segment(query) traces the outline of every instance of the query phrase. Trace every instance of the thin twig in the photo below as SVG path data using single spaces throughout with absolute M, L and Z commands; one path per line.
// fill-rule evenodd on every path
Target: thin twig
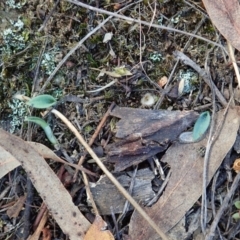
M 60 1 L 61 0 L 57 0 L 57 1 L 54 6 L 49 13 L 45 19 L 43 23 L 39 29 L 38 28 L 38 32 L 40 32 L 45 28 L 48 21 L 56 9 Z
M 167 240 L 168 239 L 164 232 L 160 229 L 157 225 L 147 214 L 141 207 L 130 195 L 122 186 L 116 179 L 108 170 L 92 149 L 89 146 L 77 130 L 68 120 L 65 116 L 55 109 L 54 108 L 51 112 L 53 113 L 63 121 L 69 129 L 73 132 L 80 142 L 86 149 L 88 152 L 98 165 L 100 169 L 101 169 L 117 188 L 121 193 L 132 205 L 139 213 L 148 223 L 159 235 L 163 240 Z
M 83 43 L 95 33 L 107 23 L 113 16 L 109 16 L 107 19 L 102 22 L 95 28 L 91 31 L 83 38 L 76 44 L 76 46 L 71 49 L 67 54 L 59 63 L 54 70 L 47 79 L 39 92 L 40 93 L 44 92 L 44 91 L 50 82 L 61 67 L 67 60 L 78 48 L 83 47 L 84 47 Z M 120 12 L 128 8 L 133 5 L 137 4 L 139 2 L 134 3 L 130 4 L 127 6 L 119 10 L 118 12 Z
M 88 144 L 90 146 L 92 145 L 99 133 L 106 121 L 115 105 L 114 101 L 110 106 L 108 110 L 105 114 L 100 122 L 97 127 Z M 78 166 L 81 166 L 83 163 L 87 154 L 87 151 L 85 151 L 83 155 L 81 157 L 78 163 Z M 73 180 L 75 182 L 77 177 L 78 171 L 77 169 L 74 175 Z
M 86 174 L 84 172 L 82 173 L 83 177 L 83 180 L 85 185 L 86 191 L 87 193 L 93 208 L 95 215 L 100 215 L 94 200 L 93 197 L 92 193 L 91 193 L 88 179 Z
M 238 83 L 238 87 L 240 87 L 240 78 L 239 69 L 237 65 L 234 53 L 234 50 L 232 46 L 228 40 L 227 43 L 229 51 L 229 55 L 231 59 L 235 72 L 237 79 Z
M 150 23 L 145 21 L 139 20 L 124 16 L 114 12 L 110 12 L 105 10 L 94 7 L 75 0 L 64 0 L 66 1 L 74 4 L 88 9 L 94 11 L 118 18 L 123 19 L 127 21 L 133 22 L 151 27 L 162 29 L 170 31 L 179 33 L 197 38 L 209 43 L 210 43 L 221 48 L 225 48 L 223 46 L 217 43 L 200 36 L 187 32 L 173 28 Z
M 240 173 L 238 173 L 235 178 L 233 183 L 229 191 L 225 197 L 221 206 L 216 215 L 216 216 L 213 221 L 210 228 L 209 232 L 206 237 L 205 240 L 211 240 L 213 239 L 215 235 L 215 231 L 219 221 L 224 211 L 228 206 L 228 204 L 232 196 L 236 190 L 239 185 L 240 177 Z
M 201 214 L 201 225 L 203 234 L 207 233 L 206 232 L 207 212 L 207 196 L 206 191 L 208 180 L 208 175 L 209 163 L 210 155 L 213 144 L 215 142 L 216 136 L 214 139 L 214 132 L 216 117 L 216 105 L 215 94 L 212 83 L 211 85 L 212 97 L 212 117 L 208 140 L 206 148 L 205 157 L 204 155 L 203 174 L 202 194 Z M 211 81 L 211 76 L 208 74 L 210 82 L 213 83 L 212 79 Z M 205 69 L 207 68 L 207 61 L 206 59 L 205 66 L 206 64 Z M 207 71 L 208 73 L 209 73 L 209 71 Z
M 158 192 L 155 197 L 151 199 L 151 200 L 147 205 L 148 207 L 152 206 L 155 202 L 157 202 L 160 196 L 164 190 L 166 186 L 169 181 L 172 171 L 170 170 L 167 175 L 166 178 L 158 191 Z

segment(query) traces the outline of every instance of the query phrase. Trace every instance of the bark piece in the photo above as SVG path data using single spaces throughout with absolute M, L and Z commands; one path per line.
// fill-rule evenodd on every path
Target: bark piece
M 95 202 L 101 215 L 111 215 L 111 213 L 122 213 L 126 199 L 121 195 L 117 189 L 107 177 L 103 176 L 96 184 L 91 184 L 91 191 Z M 144 205 L 151 199 L 155 196 L 155 194 L 152 189 L 151 185 L 151 181 L 152 181 L 154 177 L 154 173 L 147 168 L 146 169 L 142 169 L 137 172 L 136 177 L 134 181 L 134 185 L 132 195 L 134 199 Z M 131 182 L 131 178 L 132 172 L 125 173 L 115 173 L 114 175 L 119 182 L 120 182 L 122 186 L 128 190 Z M 133 209 L 131 205 L 129 209 Z M 110 208 L 110 207 L 112 207 L 112 212 Z
M 124 107 L 116 107 L 111 111 L 111 115 L 122 119 L 116 125 L 117 130 L 116 137 L 124 140 L 111 144 L 106 147 L 107 155 L 107 161 L 115 163 L 115 171 L 121 171 L 128 167 L 139 163 L 156 154 L 165 150 L 171 142 L 175 141 L 180 134 L 194 123 L 198 116 L 197 112 L 191 111 L 179 111 L 157 110 L 136 109 Z

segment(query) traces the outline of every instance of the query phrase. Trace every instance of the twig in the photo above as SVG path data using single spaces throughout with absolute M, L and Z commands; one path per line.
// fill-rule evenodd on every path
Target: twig
M 229 51 L 229 55 L 231 59 L 235 72 L 237 78 L 238 84 L 239 89 L 240 87 L 240 78 L 239 69 L 236 63 L 236 61 L 233 48 L 229 41 L 227 41 L 227 43 Z
M 216 108 L 215 93 L 213 88 L 213 84 L 211 84 L 212 98 L 212 116 L 211 125 L 209 133 L 208 141 L 207 143 L 206 150 L 204 158 L 203 171 L 202 195 L 201 214 L 201 223 L 202 231 L 205 235 L 206 231 L 207 213 L 207 197 L 206 190 L 208 181 L 208 177 L 209 161 L 211 150 L 215 141 L 218 136 L 220 132 L 220 131 L 215 134 L 215 136 L 214 137 L 214 132 L 216 117 Z M 209 74 L 209 78 L 208 76 L 210 82 L 213 83 L 212 79 L 211 81 L 211 77 Z M 207 61 L 206 59 L 205 66 L 206 64 L 205 69 L 207 68 Z M 222 123 L 223 124 L 224 120 Z
M 95 215 L 99 215 L 99 212 L 96 205 L 91 192 L 90 190 L 89 183 L 87 176 L 83 171 L 82 176 L 83 174 L 83 180 L 85 185 L 86 191 L 91 202 Z
M 170 178 L 172 171 L 170 170 L 167 175 L 166 178 L 158 191 L 158 192 L 155 197 L 151 199 L 151 201 L 146 205 L 149 207 L 153 205 L 159 198 L 161 194 L 164 190 Z
M 114 12 L 110 12 L 105 10 L 94 7 L 75 0 L 64 0 L 66 1 L 74 4 L 88 9 L 94 11 L 109 15 L 117 18 L 123 19 L 127 21 L 133 22 L 151 27 L 162 29 L 170 31 L 179 33 L 197 38 L 209 43 L 210 43 L 221 48 L 225 48 L 223 46 L 217 43 L 200 36 L 190 33 L 173 28 L 159 25 L 155 24 L 152 24 L 148 22 L 135 19 L 118 14 Z
M 148 223 L 159 235 L 163 240 L 167 240 L 168 239 L 166 235 L 161 231 L 157 225 L 146 213 L 141 207 L 130 195 L 121 185 L 116 179 L 108 170 L 102 162 L 97 156 L 94 152 L 89 146 L 83 138 L 78 132 L 76 128 L 71 124 L 65 116 L 55 109 L 54 108 L 51 112 L 53 113 L 63 121 L 69 129 L 73 132 L 80 142 L 86 149 L 88 152 L 98 165 L 100 169 L 101 169 L 117 188 L 121 193 L 132 205 L 139 213 Z
M 42 31 L 45 27 L 48 21 L 52 15 L 53 13 L 56 9 L 58 4 L 59 4 L 60 0 L 57 0 L 57 1 L 54 6 L 51 10 L 50 12 L 45 19 L 42 25 L 38 30 L 38 32 Z
M 32 85 L 32 90 L 31 94 L 33 95 L 36 90 L 39 89 L 39 79 L 38 81 L 39 75 L 39 71 L 43 55 L 43 54 L 45 51 L 47 44 L 48 40 L 47 42 L 48 39 L 46 38 L 43 45 L 39 55 L 38 58 L 34 73 L 34 77 Z
M 215 193 L 217 180 L 220 173 L 220 171 L 218 170 L 214 177 L 212 182 L 211 193 L 211 204 L 213 215 L 214 219 L 216 215 L 216 213 L 215 202 Z M 217 227 L 217 230 L 220 237 L 221 235 L 221 233 L 219 227 Z M 221 239 L 223 239 L 222 236 Z
M 135 168 L 133 172 L 131 182 L 129 188 L 129 190 L 128 190 L 130 194 L 132 193 L 135 181 L 136 175 L 138 170 L 138 166 L 139 165 L 135 166 Z M 118 217 L 117 222 L 119 222 L 123 219 L 127 212 L 130 204 L 128 200 L 126 200 L 123 208 L 122 214 Z
M 151 6 L 151 3 L 148 2 L 148 4 L 152 11 L 153 12 L 151 20 L 150 25 L 152 25 L 156 15 L 156 9 L 157 3 L 156 5 L 156 0 L 154 2 L 154 11 Z M 147 34 L 148 34 L 151 28 L 151 26 L 149 26 L 149 28 L 147 32 Z
M 212 120 L 212 123 L 209 136 L 204 159 L 203 181 L 202 190 L 202 196 L 201 215 L 201 225 L 202 231 L 204 234 L 206 233 L 205 228 L 206 230 L 207 208 L 206 194 L 207 180 L 207 176 L 208 164 L 210 155 L 210 151 L 214 143 L 217 139 L 220 133 L 222 128 L 225 121 L 228 110 L 233 98 L 233 96 L 232 96 L 226 108 L 225 109 L 222 120 L 219 123 L 213 135 L 213 121 L 215 120 Z
M 115 105 L 114 101 L 110 106 L 108 110 L 105 114 L 100 122 L 97 127 L 94 134 L 92 136 L 88 144 L 90 146 L 92 145 L 99 133 L 106 121 Z M 81 157 L 78 163 L 78 166 L 81 166 L 83 163 L 87 154 L 87 151 L 85 151 L 83 155 Z M 74 175 L 73 180 L 75 183 L 77 176 L 78 170 L 77 169 Z
M 236 190 L 239 185 L 240 177 L 240 173 L 238 173 L 235 178 L 233 183 L 229 191 L 225 197 L 223 203 L 222 203 L 220 208 L 217 213 L 211 225 L 209 232 L 206 237 L 205 240 L 211 240 L 213 239 L 215 235 L 215 231 L 218 223 L 224 211 L 228 206 L 230 199 Z
M 102 22 L 95 28 L 91 31 L 83 38 L 77 43 L 75 47 L 73 47 L 61 61 L 50 75 L 44 84 L 39 92 L 40 93 L 42 93 L 46 88 L 55 75 L 61 67 L 67 60 L 78 48 L 83 47 L 83 43 L 95 33 L 107 23 L 113 16 L 109 16 L 107 19 Z M 119 10 L 118 12 L 120 12 L 129 7 L 136 4 L 137 2 L 135 4 L 135 2 Z
M 211 85 L 212 84 L 216 95 L 223 106 L 226 107 L 227 105 L 227 101 L 226 101 L 221 93 L 213 82 L 212 83 L 208 76 L 208 75 L 204 69 L 200 68 L 201 67 L 194 62 L 188 57 L 183 53 L 179 51 L 174 51 L 174 53 L 173 53 L 175 57 L 180 59 L 184 64 L 189 66 L 193 68 L 194 70 L 198 72 L 198 73 L 203 79 L 210 88 L 211 88 Z

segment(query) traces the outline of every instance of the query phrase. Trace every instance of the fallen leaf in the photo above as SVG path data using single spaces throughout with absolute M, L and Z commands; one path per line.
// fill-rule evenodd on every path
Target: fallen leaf
M 240 40 L 239 42 L 240 34 L 240 8 L 239 1 L 237 0 L 207 0 L 203 0 L 204 5 L 213 23 L 221 33 L 234 47 L 240 51 Z
M 198 143 L 188 144 L 174 143 L 167 151 L 162 160 L 170 165 L 172 172 L 172 174 L 165 191 L 156 204 L 149 208 L 145 207 L 144 209 L 147 213 L 161 228 L 165 233 L 173 227 L 182 219 L 185 214 L 193 205 L 201 195 L 203 167 L 203 159 L 199 151 L 202 147 L 207 145 L 207 137 Z M 220 134 L 212 148 L 209 161 L 208 178 L 208 184 L 211 179 L 221 164 L 224 158 L 235 142 L 240 121 L 240 108 L 238 107 L 229 110 Z M 145 240 L 146 239 L 152 240 L 157 238 L 155 233 L 146 223 L 139 214 L 135 211 L 131 219 L 129 233 L 131 239 Z M 217 126 L 223 117 L 224 109 L 217 114 Z
M 0 130 L 0 147 L 6 151 L 16 159 L 19 161 L 31 180 L 34 186 L 43 200 L 52 216 L 56 221 L 64 233 L 68 235 L 71 240 L 76 240 L 83 239 L 86 232 L 90 225 L 89 223 L 82 214 L 77 207 L 73 204 L 72 199 L 70 195 L 56 175 L 43 158 L 28 144 L 21 139 L 8 133 L 1 129 Z
M 22 196 L 18 198 L 18 199 L 14 205 L 12 206 L 7 210 L 7 214 L 9 218 L 17 218 L 19 214 L 19 213 L 22 209 L 26 199 L 27 195 L 26 194 Z
M 20 162 L 15 158 L 1 146 L 0 147 L 0 179 L 8 173 L 17 167 L 20 166 Z M 0 138 L 2 138 L 1 134 L 0 133 Z
M 114 240 L 114 238 L 110 231 L 105 229 L 107 228 L 107 225 L 99 215 L 96 215 L 95 219 L 93 223 L 87 232 L 84 238 L 84 240 Z

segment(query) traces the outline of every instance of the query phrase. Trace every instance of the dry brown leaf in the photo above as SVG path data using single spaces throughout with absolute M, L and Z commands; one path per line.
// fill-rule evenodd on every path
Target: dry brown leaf
M 237 0 L 203 0 L 203 2 L 208 13 L 213 23 L 221 33 L 234 47 L 240 51 L 240 40 L 239 42 L 240 36 L 240 8 L 239 1 Z
M 26 194 L 18 198 L 17 202 L 7 210 L 7 214 L 9 217 L 10 218 L 17 218 L 19 214 L 20 210 L 21 211 L 26 199 L 27 195 Z
M 20 162 L 19 162 L 8 152 L 2 147 L 0 145 L 0 179 L 4 176 L 9 172 L 16 168 L 16 167 L 20 166 Z M 1 134 L 0 133 L 0 138 L 2 138 Z
M 15 157 L 19 161 L 31 180 L 36 189 L 47 206 L 49 211 L 60 227 L 64 233 L 68 235 L 71 240 L 78 240 L 83 238 L 90 224 L 81 213 L 77 207 L 73 204 L 72 199 L 70 195 L 52 170 L 41 156 L 28 144 L 21 139 L 10 134 L 1 129 L 0 130 L 0 146 L 11 155 Z
M 106 230 L 107 225 L 99 215 L 96 215 L 95 219 L 93 223 L 86 234 L 84 238 L 84 240 L 114 240 L 114 238 L 112 234 L 109 230 Z
M 15 158 L 4 149 L 0 146 L 0 178 L 1 178 L 9 172 L 21 165 L 20 162 L 18 162 L 16 158 Z M 77 169 L 82 170 L 82 167 L 77 165 L 78 164 L 72 164 L 67 162 L 60 158 L 50 149 L 41 143 L 31 142 L 28 141 L 27 143 L 37 151 L 39 155 L 45 158 L 51 159 L 57 162 L 63 163 L 73 167 Z M 0 136 L 1 138 L 1 134 L 0 132 Z
M 159 226 L 164 232 L 168 231 L 178 223 L 185 214 L 193 205 L 201 195 L 202 189 L 203 159 L 199 151 L 202 147 L 207 145 L 207 138 L 206 138 L 200 142 L 192 144 L 181 144 L 177 142 L 171 146 L 163 157 L 162 161 L 167 163 L 171 166 L 172 174 L 165 191 L 157 203 L 150 208 L 143 208 L 147 213 Z M 234 143 L 236 138 L 240 120 L 240 108 L 237 107 L 233 109 L 229 109 L 227 116 L 220 134 L 213 147 L 210 156 L 208 174 L 209 172 L 208 182 L 209 182 L 222 162 L 228 151 L 230 150 Z M 130 223 L 130 230 L 129 232 L 131 239 L 145 240 L 146 239 L 152 240 L 157 238 L 155 233 L 135 210 Z M 220 111 L 217 115 L 217 126 L 223 116 L 223 111 Z

